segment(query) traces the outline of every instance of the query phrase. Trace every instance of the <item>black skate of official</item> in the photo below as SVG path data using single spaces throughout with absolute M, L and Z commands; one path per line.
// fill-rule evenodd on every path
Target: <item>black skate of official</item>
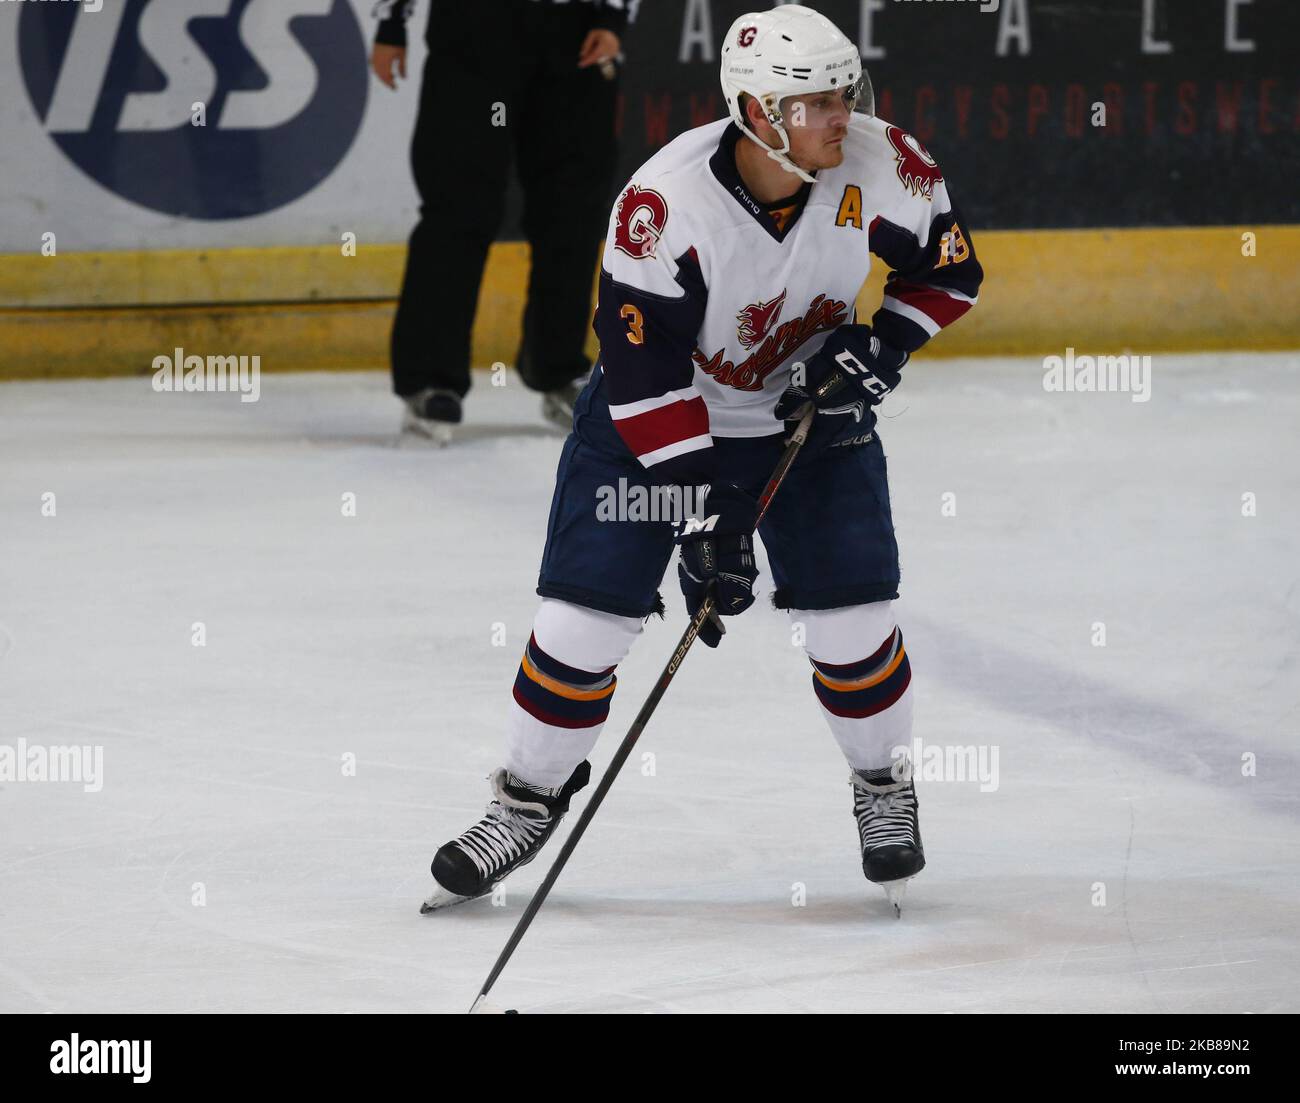
M 568 810 L 571 797 L 589 783 L 590 763 L 583 761 L 563 786 L 548 789 L 529 785 L 500 768 L 489 777 L 494 797 L 482 819 L 459 837 L 441 846 L 431 864 L 435 890 L 421 906 L 422 915 L 485 895 L 514 870 L 534 859 Z
M 454 429 L 461 423 L 463 417 L 461 396 L 452 390 L 428 388 L 405 399 L 401 441 L 417 441 L 443 448 L 451 442 Z
M 859 770 L 851 771 L 850 782 L 854 792 L 854 814 L 859 833 L 864 873 L 868 880 L 881 885 L 897 917 L 901 916 L 901 904 L 908 880 L 925 868 L 925 858 L 919 827 L 918 804 L 910 772 L 900 780 L 889 768 L 875 771 Z
M 576 403 L 590 380 L 590 371 L 583 375 L 559 387 L 543 393 L 541 410 L 545 419 L 567 435 L 573 427 L 573 421 Z

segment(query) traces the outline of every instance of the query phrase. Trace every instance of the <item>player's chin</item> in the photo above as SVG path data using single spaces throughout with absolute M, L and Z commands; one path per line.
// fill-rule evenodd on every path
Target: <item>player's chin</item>
M 837 167 L 844 161 L 843 140 L 826 142 L 821 154 L 822 167 L 829 168 Z

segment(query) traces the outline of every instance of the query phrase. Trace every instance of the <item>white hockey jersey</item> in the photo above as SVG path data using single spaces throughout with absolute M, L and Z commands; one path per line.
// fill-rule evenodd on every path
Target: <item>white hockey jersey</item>
M 736 170 L 734 147 L 744 137 L 728 118 L 685 132 L 649 159 L 624 188 L 611 214 L 604 252 L 595 325 L 610 415 L 626 445 L 660 482 L 707 482 L 712 437 L 755 437 L 782 431 L 772 414 L 794 364 L 814 355 L 834 327 L 854 321 L 854 302 L 868 274 L 873 252 L 892 269 L 881 308 L 872 320 L 873 332 L 893 347 L 911 352 L 975 304 L 982 274 L 969 233 L 951 202 L 939 168 L 916 139 L 881 119 L 851 115 L 840 166 L 819 171 L 792 201 L 765 206 L 752 198 Z

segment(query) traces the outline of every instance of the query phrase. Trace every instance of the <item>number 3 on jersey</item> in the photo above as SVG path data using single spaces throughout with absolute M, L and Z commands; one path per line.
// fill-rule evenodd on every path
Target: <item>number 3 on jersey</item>
M 644 341 L 643 330 L 643 315 L 637 307 L 631 304 L 624 304 L 619 311 L 619 316 L 628 320 L 629 331 L 626 335 L 628 341 L 635 345 L 642 345 Z

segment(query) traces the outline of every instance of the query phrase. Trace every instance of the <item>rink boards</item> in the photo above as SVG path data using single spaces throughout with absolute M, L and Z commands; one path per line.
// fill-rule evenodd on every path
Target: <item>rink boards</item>
M 404 258 L 404 245 L 360 243 L 351 257 L 338 245 L 84 253 L 48 258 L 33 254 L 0 256 L 0 357 L 0 379 L 125 375 L 147 372 L 159 351 L 182 347 L 206 354 L 259 354 L 266 371 L 386 367 L 388 335 Z M 1067 346 L 1099 353 L 1182 351 L 1200 349 L 1280 349 L 1300 346 L 1300 226 L 1258 226 L 1108 230 L 991 231 L 976 235 L 976 246 L 987 274 L 979 307 L 928 350 L 933 355 L 1060 354 Z M 492 246 L 474 334 L 474 364 L 511 363 L 517 346 L 528 262 L 527 245 L 504 241 Z M 869 317 L 878 304 L 885 271 L 879 264 L 858 298 L 859 315 Z

